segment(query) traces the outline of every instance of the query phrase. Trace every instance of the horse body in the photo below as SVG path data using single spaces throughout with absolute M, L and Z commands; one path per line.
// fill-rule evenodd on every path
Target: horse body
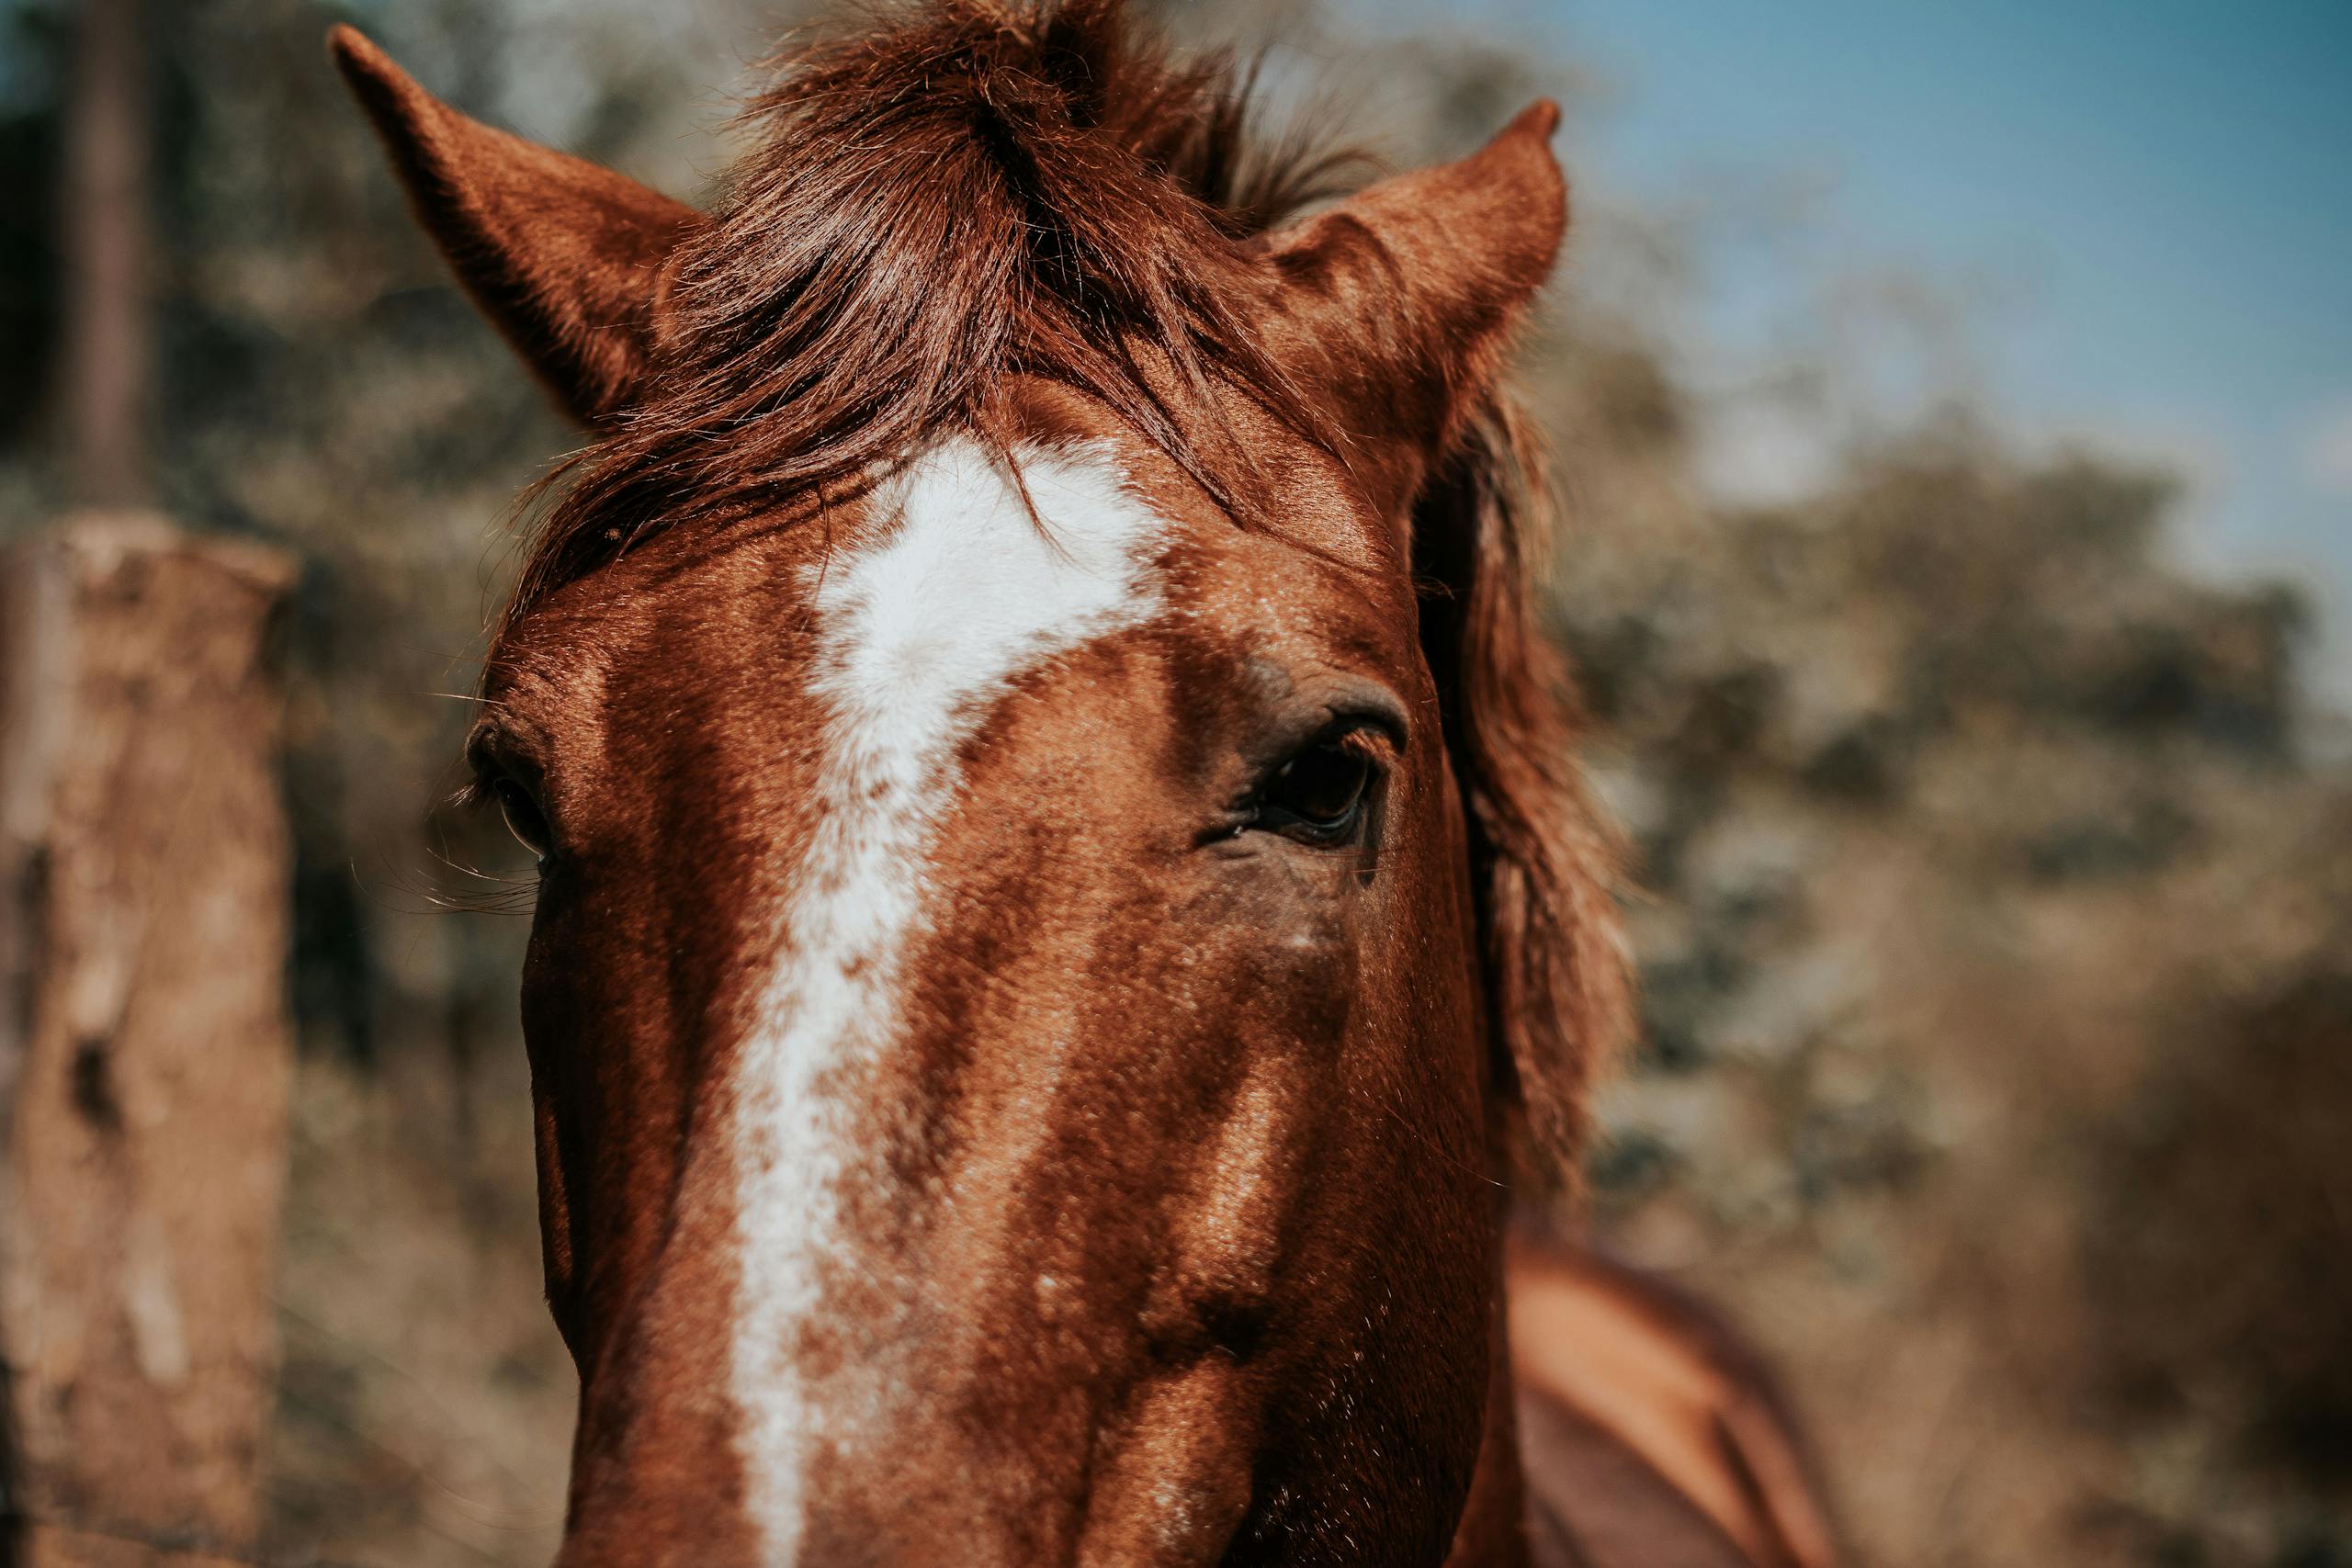
M 1131 47 L 1114 4 L 1027 14 L 952 4 L 808 52 L 765 107 L 776 133 L 712 217 L 458 116 L 346 29 L 334 48 L 458 275 L 561 400 L 601 434 L 552 514 L 492 650 L 469 761 L 542 863 L 526 984 L 549 1302 L 582 1376 L 564 1563 L 1518 1563 L 1528 1551 L 1499 1241 L 1513 1139 L 1574 1140 L 1585 1073 L 1623 1009 L 1597 839 L 1577 801 L 1526 598 L 1526 492 L 1491 372 L 1510 321 L 1549 269 L 1566 219 L 1544 105 L 1464 163 L 1383 183 L 1312 219 L 1271 228 L 1231 181 L 1236 132 L 1220 81 Z M 1759 1562 L 1752 1486 L 1699 1505 L 1736 1556 Z M 1690 1451 L 1604 1429 L 1611 1449 L 1668 1478 Z M 1574 1410 L 1589 1390 L 1554 1378 L 1543 1409 Z

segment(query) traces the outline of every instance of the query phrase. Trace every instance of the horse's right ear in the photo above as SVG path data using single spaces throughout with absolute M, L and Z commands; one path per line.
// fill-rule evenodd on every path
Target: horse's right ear
M 587 423 L 605 421 L 634 402 L 664 325 L 667 258 L 704 220 L 696 211 L 624 176 L 475 121 L 434 97 L 359 32 L 340 25 L 329 34 L 329 52 L 384 143 L 416 215 L 471 297 L 570 412 Z
M 1568 214 L 1565 178 L 1549 145 L 1561 114 L 1548 99 L 1531 105 L 1481 151 L 1451 164 L 1398 175 L 1368 186 L 1347 200 L 1266 236 L 1262 243 L 1280 285 L 1263 327 L 1284 370 L 1335 411 L 1357 474 L 1378 503 L 1402 507 L 1491 384 L 1509 331 L 1550 273 L 1563 243 Z

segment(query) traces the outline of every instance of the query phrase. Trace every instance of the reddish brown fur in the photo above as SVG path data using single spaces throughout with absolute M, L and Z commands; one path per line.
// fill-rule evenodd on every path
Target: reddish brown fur
M 1536 1540 L 1561 1548 L 1560 1561 L 1588 1568 L 1642 1568 L 1663 1562 L 1708 1568 L 1834 1568 L 1837 1552 L 1815 1472 L 1786 1399 L 1757 1358 L 1706 1309 L 1647 1276 L 1595 1254 L 1568 1252 L 1538 1233 L 1524 1230 L 1511 1238 L 1508 1272 L 1522 1432 L 1531 1456 Z M 1594 1484 L 1605 1471 L 1614 1483 Z
M 771 130 L 709 220 L 447 110 L 345 28 L 334 42 L 435 240 L 526 359 L 602 434 L 556 502 L 491 656 L 477 763 L 539 794 L 561 847 L 544 885 L 526 979 L 550 1301 L 582 1371 L 569 1562 L 752 1561 L 725 1371 L 733 1244 L 727 1079 L 764 910 L 808 836 L 823 719 L 790 678 L 815 658 L 807 572 L 890 524 L 867 503 L 876 478 L 940 439 L 1105 443 L 1172 531 L 1160 567 L 1179 614 L 1036 671 L 990 712 L 924 875 L 939 904 L 907 963 L 909 1034 L 868 1085 L 870 1169 L 846 1197 L 867 1276 L 828 1285 L 829 1327 L 796 1351 L 809 1376 L 895 1357 L 931 1392 L 927 1405 L 811 1473 L 815 1561 L 1209 1561 L 1509 1563 L 1524 1555 L 1497 1242 L 1509 1122 L 1524 1122 L 1544 1166 L 1576 1152 L 1587 1082 L 1625 1023 L 1604 842 L 1575 785 L 1561 677 L 1535 629 L 1531 579 L 1546 548 L 1532 445 L 1493 378 L 1509 325 L 1550 266 L 1566 218 L 1545 104 L 1467 161 L 1384 183 L 1310 220 L 1282 223 L 1326 166 L 1276 159 L 1247 180 L 1238 96 L 1225 66 L 1181 68 L 1133 39 L 1116 0 L 1024 8 L 948 0 L 798 51 L 756 110 Z M 1377 867 L 1301 860 L 1275 882 L 1234 880 L 1164 836 L 1170 803 L 1218 788 L 1313 682 L 1345 677 L 1392 690 L 1415 716 L 1382 809 Z M 1190 1496 L 1194 1536 L 1170 1540 L 1157 1492 Z M 1084 1281 L 1065 1305 L 1036 1296 L 1036 1277 Z

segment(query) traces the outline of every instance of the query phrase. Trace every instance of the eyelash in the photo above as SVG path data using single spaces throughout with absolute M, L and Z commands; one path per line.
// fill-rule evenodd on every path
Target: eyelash
M 511 777 L 502 774 L 489 780 L 482 793 L 494 802 L 509 832 L 544 865 L 552 853 L 553 832 L 545 812 L 534 795 Z
M 554 834 L 550 818 L 533 790 L 522 784 L 510 770 L 500 765 L 489 748 L 478 745 L 468 748 L 474 777 L 458 791 L 454 804 L 461 809 L 476 811 L 495 807 L 511 835 L 531 853 L 543 868 L 553 854 Z

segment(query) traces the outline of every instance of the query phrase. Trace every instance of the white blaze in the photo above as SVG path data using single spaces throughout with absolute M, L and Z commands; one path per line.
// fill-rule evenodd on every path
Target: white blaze
M 826 713 L 814 834 L 790 882 L 776 955 L 734 1074 L 741 1281 L 729 1370 L 752 1520 L 764 1535 L 763 1562 L 780 1568 L 795 1562 L 802 1528 L 806 1461 L 817 1442 L 860 1414 L 822 1408 L 797 1366 L 797 1337 L 818 1310 L 825 1263 L 841 1258 L 841 1184 L 854 1161 L 861 1109 L 853 1089 L 899 1032 L 899 955 L 920 921 L 929 837 L 956 788 L 956 752 L 1012 680 L 1050 658 L 1145 618 L 1158 606 L 1148 560 L 1164 526 L 1126 487 L 1103 446 L 1025 453 L 1020 469 L 1043 532 L 1001 468 L 973 442 L 957 440 L 924 455 L 876 496 L 886 524 L 862 550 L 836 552 L 810 575 L 820 647 L 810 689 Z

